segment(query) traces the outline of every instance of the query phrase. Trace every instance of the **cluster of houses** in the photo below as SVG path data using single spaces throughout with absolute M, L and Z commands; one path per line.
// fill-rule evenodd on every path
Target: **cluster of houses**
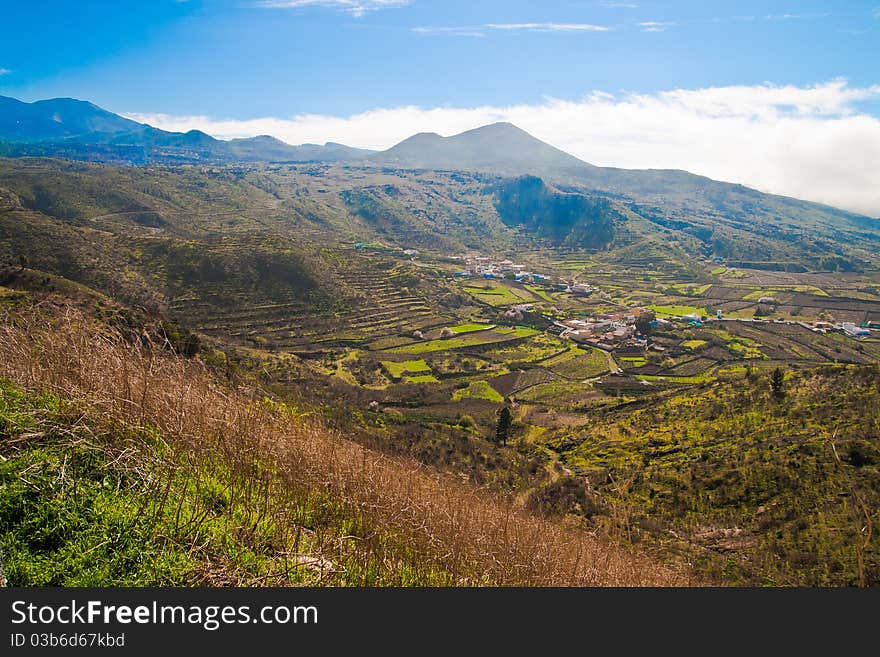
M 871 329 L 865 326 L 860 326 L 850 322 L 839 323 L 839 328 L 847 335 L 851 337 L 857 338 L 870 337 L 872 334 Z
M 797 324 L 814 332 L 824 334 L 830 331 L 839 331 L 848 336 L 854 338 L 867 338 L 873 335 L 871 328 L 880 328 L 880 324 L 873 324 L 868 322 L 858 325 L 852 322 L 842 322 L 834 323 L 826 321 L 816 321 L 811 323 L 803 322 L 797 322 Z
M 546 283 L 550 280 L 548 276 L 537 273 L 527 271 L 525 265 L 515 263 L 509 259 L 497 260 L 489 256 L 484 256 L 477 254 L 465 254 L 456 258 L 465 261 L 465 269 L 456 272 L 456 276 L 481 276 L 488 279 L 509 277 L 520 282 Z
M 552 286 L 556 291 L 568 292 L 580 296 L 590 296 L 597 290 L 586 283 L 556 279 L 543 274 L 527 271 L 525 265 L 515 263 L 509 259 L 497 260 L 489 256 L 484 256 L 476 254 L 467 254 L 455 257 L 465 262 L 466 267 L 454 274 L 460 277 L 475 277 L 480 276 L 487 279 L 510 278 L 518 282 Z
M 567 281 L 561 280 L 554 285 L 554 288 L 559 291 L 572 293 L 577 296 L 591 296 L 597 289 L 588 284 L 575 281 Z
M 596 314 L 587 319 L 571 319 L 555 323 L 563 329 L 560 335 L 577 343 L 593 346 L 609 351 L 613 350 L 632 351 L 642 350 L 647 347 L 647 338 L 638 333 L 635 325 L 638 317 L 641 313 L 640 309 L 631 309 L 626 312 L 611 314 Z

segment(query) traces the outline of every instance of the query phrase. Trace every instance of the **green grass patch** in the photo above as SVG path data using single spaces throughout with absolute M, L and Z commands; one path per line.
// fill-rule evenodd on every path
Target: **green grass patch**
M 408 373 L 416 374 L 419 373 L 430 373 L 432 368 L 422 359 L 417 360 L 410 360 L 398 362 L 388 361 L 381 361 L 382 365 L 393 379 L 398 379 Z
M 466 323 L 450 327 L 450 330 L 457 334 L 476 332 L 495 328 L 495 325 L 489 324 Z
M 681 345 L 684 349 L 695 350 L 705 346 L 708 344 L 707 341 L 698 339 L 693 339 L 682 342 Z
M 586 379 L 598 376 L 609 371 L 610 363 L 606 353 L 596 348 L 589 348 L 573 347 L 569 352 L 549 360 L 541 364 L 546 368 L 550 369 L 555 373 L 571 379 Z
M 398 353 L 421 354 L 455 349 L 472 346 L 477 346 L 533 336 L 539 332 L 537 330 L 525 327 L 516 327 L 514 328 L 499 328 L 492 330 L 483 330 L 478 332 L 466 333 L 460 336 L 414 343 L 389 350 L 390 353 Z
M 539 287 L 530 285 L 524 285 L 525 288 L 542 299 L 549 302 L 554 302 L 554 299 L 543 289 Z
M 69 433 L 70 421 L 78 416 L 53 396 L 25 393 L 10 384 L 0 382 L 0 435 L 16 440 L 14 449 L 4 449 L 0 467 L 0 541 L 6 574 L 13 586 L 114 586 L 193 585 L 201 557 L 209 553 L 232 568 L 256 574 L 263 571 L 269 556 L 230 539 L 226 515 L 205 510 L 225 507 L 228 487 L 221 482 L 222 468 L 202 471 L 197 487 L 184 468 L 169 470 L 166 482 L 141 479 L 129 466 L 138 459 L 139 449 L 128 443 L 126 450 L 93 436 L 89 431 L 79 435 Z M 142 449 L 154 441 L 155 459 L 167 458 L 156 433 L 144 430 Z M 262 522 L 254 526 L 255 537 L 268 529 Z M 202 516 L 200 521 L 183 530 L 187 520 Z M 167 497 L 160 494 L 167 484 Z M 161 504 L 161 498 L 174 503 Z
M 771 297 L 778 292 L 799 292 L 812 294 L 818 296 L 828 297 L 829 295 L 826 291 L 816 286 L 804 284 L 791 284 L 793 285 L 763 286 L 755 289 L 750 293 L 742 298 L 746 300 L 756 300 L 763 296 L 767 296 Z
M 705 383 L 714 380 L 712 369 L 706 372 L 701 374 L 689 376 L 659 375 L 645 375 L 637 374 L 636 378 L 647 381 L 664 381 L 683 384 L 694 384 Z
M 700 285 L 692 283 L 683 283 L 679 284 L 674 284 L 669 287 L 686 296 L 700 296 L 706 292 L 711 287 L 711 283 Z
M 748 338 L 741 341 L 737 340 L 731 342 L 726 345 L 731 352 L 745 359 L 766 359 L 767 357 L 755 344 L 750 341 L 747 342 Z
M 481 380 L 470 383 L 468 387 L 464 389 L 454 391 L 453 396 L 453 400 L 461 400 L 465 398 L 473 398 L 482 399 L 494 402 L 504 402 L 503 396 L 490 386 L 488 382 Z
M 476 298 L 486 303 L 496 306 L 503 306 L 521 303 L 523 301 L 521 297 L 515 294 L 509 287 L 498 284 L 493 285 L 488 284 L 483 286 L 469 285 L 462 286 L 464 290 Z
M 674 316 L 683 316 L 695 314 L 700 315 L 709 315 L 706 309 L 702 307 L 697 307 L 689 305 L 650 305 L 646 307 L 659 315 Z
M 439 383 L 440 381 L 434 375 L 428 374 L 429 375 L 406 376 L 404 380 L 407 383 Z

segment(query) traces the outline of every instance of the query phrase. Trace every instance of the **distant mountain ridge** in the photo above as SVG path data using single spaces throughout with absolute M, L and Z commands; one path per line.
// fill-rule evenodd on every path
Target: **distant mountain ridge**
M 292 162 L 357 160 L 369 156 L 373 151 L 355 148 L 336 143 L 291 145 L 268 135 L 226 141 L 217 139 L 201 131 L 194 130 L 184 133 L 165 131 L 115 114 L 86 101 L 62 98 L 26 103 L 10 97 L 0 96 L 0 142 L 0 156 L 57 156 L 114 163 L 145 164 L 152 163 L 288 161 Z
M 369 157 L 371 161 L 410 168 L 447 169 L 480 169 L 497 171 L 532 172 L 549 168 L 562 169 L 579 169 L 593 166 L 536 138 L 510 123 L 500 122 L 477 128 L 449 137 L 443 137 L 435 133 L 419 133 L 386 150 Z
M 143 127 L 140 123 L 123 117 L 103 109 L 89 102 L 68 98 L 59 98 L 28 103 L 10 97 L 0 96 L 0 138 L 11 141 L 23 142 L 42 141 L 80 137 L 94 133 L 113 134 L 135 131 Z

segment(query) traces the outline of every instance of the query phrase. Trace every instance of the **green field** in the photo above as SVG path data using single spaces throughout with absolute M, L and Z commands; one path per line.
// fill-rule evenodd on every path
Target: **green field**
M 466 323 L 450 327 L 450 330 L 457 334 L 476 332 L 495 328 L 496 325 L 492 324 L 486 324 Z
M 670 287 L 679 293 L 686 296 L 700 296 L 706 292 L 711 287 L 712 283 L 707 283 L 702 285 L 698 285 L 690 283 L 685 283 L 683 284 L 672 284 Z
M 530 337 L 538 333 L 535 329 L 523 327 L 517 327 L 512 329 L 506 328 L 501 328 L 490 331 L 484 330 L 464 334 L 460 337 L 456 337 L 419 342 L 391 349 L 388 353 L 401 353 L 420 354 L 461 348 L 471 346 L 477 346 L 521 338 Z
M 554 302 L 554 299 L 543 289 L 537 286 L 525 285 L 524 287 L 528 290 L 546 301 L 550 302 Z
M 687 376 L 665 375 L 635 375 L 638 379 L 651 382 L 660 381 L 664 381 L 682 384 L 696 384 L 705 383 L 713 380 L 712 369 L 702 374 Z
M 804 292 L 818 296 L 829 297 L 828 293 L 824 290 L 816 286 L 808 285 L 799 285 L 798 284 L 783 286 L 768 286 L 755 289 L 743 297 L 744 300 L 756 300 L 764 296 L 773 297 L 775 292 Z
M 467 285 L 463 286 L 464 290 L 479 300 L 494 306 L 501 306 L 512 305 L 523 302 L 524 299 L 517 295 L 507 286 L 497 284 L 480 286 Z
M 609 371 L 609 362 L 608 357 L 603 351 L 593 348 L 584 349 L 579 347 L 572 347 L 567 351 L 543 362 L 542 365 L 557 374 L 570 379 L 587 379 L 600 375 Z
M 453 394 L 453 400 L 461 400 L 468 397 L 473 398 L 482 399 L 499 403 L 504 401 L 503 396 L 490 386 L 488 382 L 481 380 L 470 383 L 468 387 L 460 390 L 456 390 Z
M 411 360 L 398 362 L 388 361 L 382 361 L 382 365 L 393 379 L 399 379 L 405 374 L 430 373 L 432 368 L 422 359 L 418 360 Z
M 708 315 L 708 311 L 704 308 L 687 305 L 650 305 L 646 307 L 659 315 L 678 316 L 683 316 L 695 314 L 700 315 Z
M 691 339 L 693 340 L 688 340 L 681 343 L 681 346 L 686 349 L 695 350 L 705 346 L 708 344 L 705 340 L 695 339 Z
M 409 376 L 405 376 L 405 382 L 414 384 L 421 383 L 439 383 L 440 381 L 434 375 L 428 374 L 429 375 Z

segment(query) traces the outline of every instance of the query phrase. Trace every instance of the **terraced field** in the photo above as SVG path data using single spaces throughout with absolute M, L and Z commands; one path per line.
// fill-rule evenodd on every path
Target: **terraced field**
M 540 296 L 521 285 L 498 283 L 482 283 L 478 281 L 463 285 L 462 289 L 482 302 L 494 306 L 506 306 L 524 303 L 530 303 L 543 300 Z
M 498 392 L 487 382 L 483 380 L 471 382 L 466 388 L 453 392 L 453 400 L 461 400 L 467 398 L 483 399 L 488 401 L 497 402 L 504 402 L 503 396 Z
M 412 287 L 401 284 L 401 279 L 410 276 L 407 265 L 378 258 L 348 253 L 348 265 L 337 274 L 350 302 L 339 308 L 322 308 L 308 299 L 282 302 L 254 303 L 254 295 L 244 295 L 234 298 L 219 292 L 196 298 L 190 295 L 176 299 L 171 306 L 173 310 L 195 319 L 195 328 L 204 334 L 252 343 L 278 350 L 298 352 L 312 352 L 340 346 L 366 343 L 455 322 L 453 317 L 439 313 L 426 301 L 426 292 L 418 285 Z
M 562 377 L 579 380 L 592 378 L 608 372 L 610 368 L 610 362 L 608 356 L 600 350 L 591 348 L 585 349 L 573 347 L 568 352 L 543 362 L 542 366 Z
M 452 350 L 523 339 L 536 335 L 539 331 L 526 327 L 517 327 L 515 328 L 500 328 L 466 333 L 455 337 L 413 343 L 389 349 L 392 353 L 424 354 L 432 352 Z

